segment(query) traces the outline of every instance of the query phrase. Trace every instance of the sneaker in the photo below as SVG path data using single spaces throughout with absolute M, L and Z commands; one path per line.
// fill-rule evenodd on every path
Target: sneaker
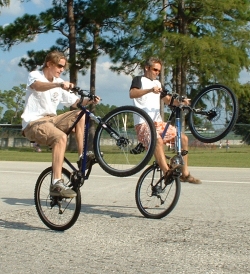
M 88 151 L 86 154 L 87 158 L 86 165 L 86 170 L 89 169 L 91 161 L 92 163 L 95 158 L 95 156 L 93 152 L 92 151 Z M 77 162 L 77 164 L 80 171 L 82 164 L 82 156 Z M 101 154 L 102 156 L 102 153 Z
M 130 154 L 139 154 L 143 152 L 144 152 L 145 148 L 142 143 L 139 143 L 136 147 L 130 150 Z
M 169 169 L 166 173 L 164 177 L 164 181 L 165 185 L 167 185 L 171 184 L 173 180 L 173 175 L 172 177 L 173 173 L 173 170 Z
M 201 180 L 198 179 L 194 177 L 189 173 L 187 176 L 180 176 L 180 181 L 183 182 L 188 182 L 194 184 L 200 184 L 202 183 Z
M 60 196 L 66 198 L 73 198 L 77 196 L 76 192 L 71 189 L 65 185 L 63 179 L 59 179 L 55 184 L 51 184 L 50 189 L 50 195 L 53 196 Z

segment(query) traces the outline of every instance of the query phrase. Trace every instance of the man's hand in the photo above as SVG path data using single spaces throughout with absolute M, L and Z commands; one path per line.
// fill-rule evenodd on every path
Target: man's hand
M 61 88 L 68 91 L 73 88 L 74 88 L 74 84 L 67 81 L 61 83 Z
M 98 104 L 101 99 L 99 96 L 95 96 L 94 99 L 95 100 L 89 100 L 88 104 Z
M 152 92 L 156 94 L 158 94 L 162 92 L 162 88 L 160 88 L 157 86 L 156 86 L 152 88 L 151 91 Z
M 191 101 L 190 103 L 191 99 L 187 98 L 185 98 L 182 102 L 183 104 L 188 106 L 189 104 L 190 106 Z

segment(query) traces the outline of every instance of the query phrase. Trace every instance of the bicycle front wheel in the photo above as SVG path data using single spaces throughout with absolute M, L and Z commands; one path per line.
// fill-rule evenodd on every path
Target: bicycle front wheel
M 158 165 L 154 164 L 147 168 L 142 174 L 137 183 L 135 194 L 135 198 L 137 206 L 139 210 L 145 217 L 153 219 L 159 219 L 164 217 L 168 215 L 175 207 L 179 199 L 181 187 L 180 181 L 180 177 L 173 177 L 172 181 L 166 185 L 164 181 L 164 176 Z
M 197 113 L 193 111 L 189 113 L 189 127 L 191 132 L 199 141 L 207 143 L 217 142 L 223 138 L 228 134 L 235 124 L 238 116 L 238 102 L 236 97 L 234 93 L 227 87 L 223 85 L 218 84 L 214 85 L 211 85 L 203 89 L 195 98 L 192 103 L 192 107 L 198 111 Z
M 44 224 L 48 227 L 53 230 L 63 231 L 68 229 L 73 226 L 78 218 L 81 208 L 81 197 L 80 190 L 77 191 L 77 196 L 73 198 L 69 198 L 55 197 L 50 196 L 50 186 L 52 178 L 52 167 L 49 167 L 43 171 L 38 178 L 35 186 L 34 197 L 36 209 L 40 218 Z M 69 186 L 71 173 L 63 167 L 62 172 L 62 179 L 64 179 L 64 183 Z
M 94 139 L 94 151 L 96 159 L 100 166 L 109 174 L 120 177 L 130 176 L 140 171 L 145 167 L 152 157 L 155 149 L 156 141 L 156 134 L 155 127 L 152 120 L 146 112 L 134 106 L 124 106 L 115 109 L 107 114 L 102 120 L 104 123 L 98 125 Z M 138 139 L 136 128 L 134 126 L 134 119 L 144 126 L 147 133 L 145 139 L 147 139 L 147 143 L 148 147 L 145 147 Z

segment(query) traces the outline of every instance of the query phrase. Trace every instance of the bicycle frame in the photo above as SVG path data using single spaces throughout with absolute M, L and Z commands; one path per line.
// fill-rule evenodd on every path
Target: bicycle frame
M 78 102 L 78 107 L 80 111 L 76 119 L 72 125 L 66 133 L 67 137 L 72 131 L 83 116 L 85 115 L 84 137 L 83 142 L 82 161 L 81 160 L 82 164 L 80 169 L 81 175 L 76 177 L 83 179 L 84 180 L 88 179 L 92 169 L 92 165 L 90 165 L 90 166 L 87 172 L 86 173 L 87 154 L 88 138 L 90 123 L 90 118 L 94 120 L 95 122 L 100 123 L 101 123 L 101 119 L 89 111 L 82 105 L 81 104 L 81 100 L 79 104 Z M 77 173 L 78 169 L 74 167 L 70 161 L 64 156 L 64 162 L 66 162 L 69 167 L 75 172 Z M 110 129 L 106 131 L 112 132 L 116 133 L 111 129 Z
M 73 171 L 77 175 L 75 179 L 77 180 L 81 180 L 81 186 L 84 182 L 84 180 L 88 179 L 89 176 L 91 172 L 93 164 L 89 164 L 91 165 L 86 173 L 87 154 L 88 138 L 90 123 L 90 119 L 94 120 L 96 123 L 101 124 L 105 131 L 107 131 L 113 139 L 119 140 L 119 134 L 112 128 L 107 124 L 103 122 L 101 118 L 96 116 L 82 105 L 82 101 L 83 99 L 82 96 L 80 101 L 77 105 L 79 109 L 80 112 L 72 125 L 66 133 L 67 137 L 72 131 L 83 116 L 85 115 L 84 137 L 83 142 L 82 160 L 82 164 L 80 169 L 78 173 L 78 169 L 74 167 L 70 161 L 64 156 L 64 160 L 67 164 Z
M 173 110 L 172 111 L 167 122 L 166 121 L 166 125 L 161 135 L 162 139 L 163 139 L 168 129 L 172 119 L 175 118 L 176 136 L 175 138 L 176 154 L 175 156 L 171 157 L 170 161 L 172 167 L 179 165 L 184 165 L 184 163 L 182 155 L 181 134 L 182 134 L 181 130 L 181 126 L 182 122 L 181 115 L 182 106 L 171 106 L 169 107 Z

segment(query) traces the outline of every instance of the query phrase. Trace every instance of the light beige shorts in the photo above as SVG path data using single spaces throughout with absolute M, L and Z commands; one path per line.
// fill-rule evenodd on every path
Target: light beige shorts
M 35 121 L 30 122 L 24 130 L 23 132 L 25 137 L 31 141 L 34 141 L 41 145 L 46 145 L 52 147 L 64 135 L 73 124 L 77 117 L 80 111 L 78 110 L 74 110 L 55 116 L 46 116 Z

